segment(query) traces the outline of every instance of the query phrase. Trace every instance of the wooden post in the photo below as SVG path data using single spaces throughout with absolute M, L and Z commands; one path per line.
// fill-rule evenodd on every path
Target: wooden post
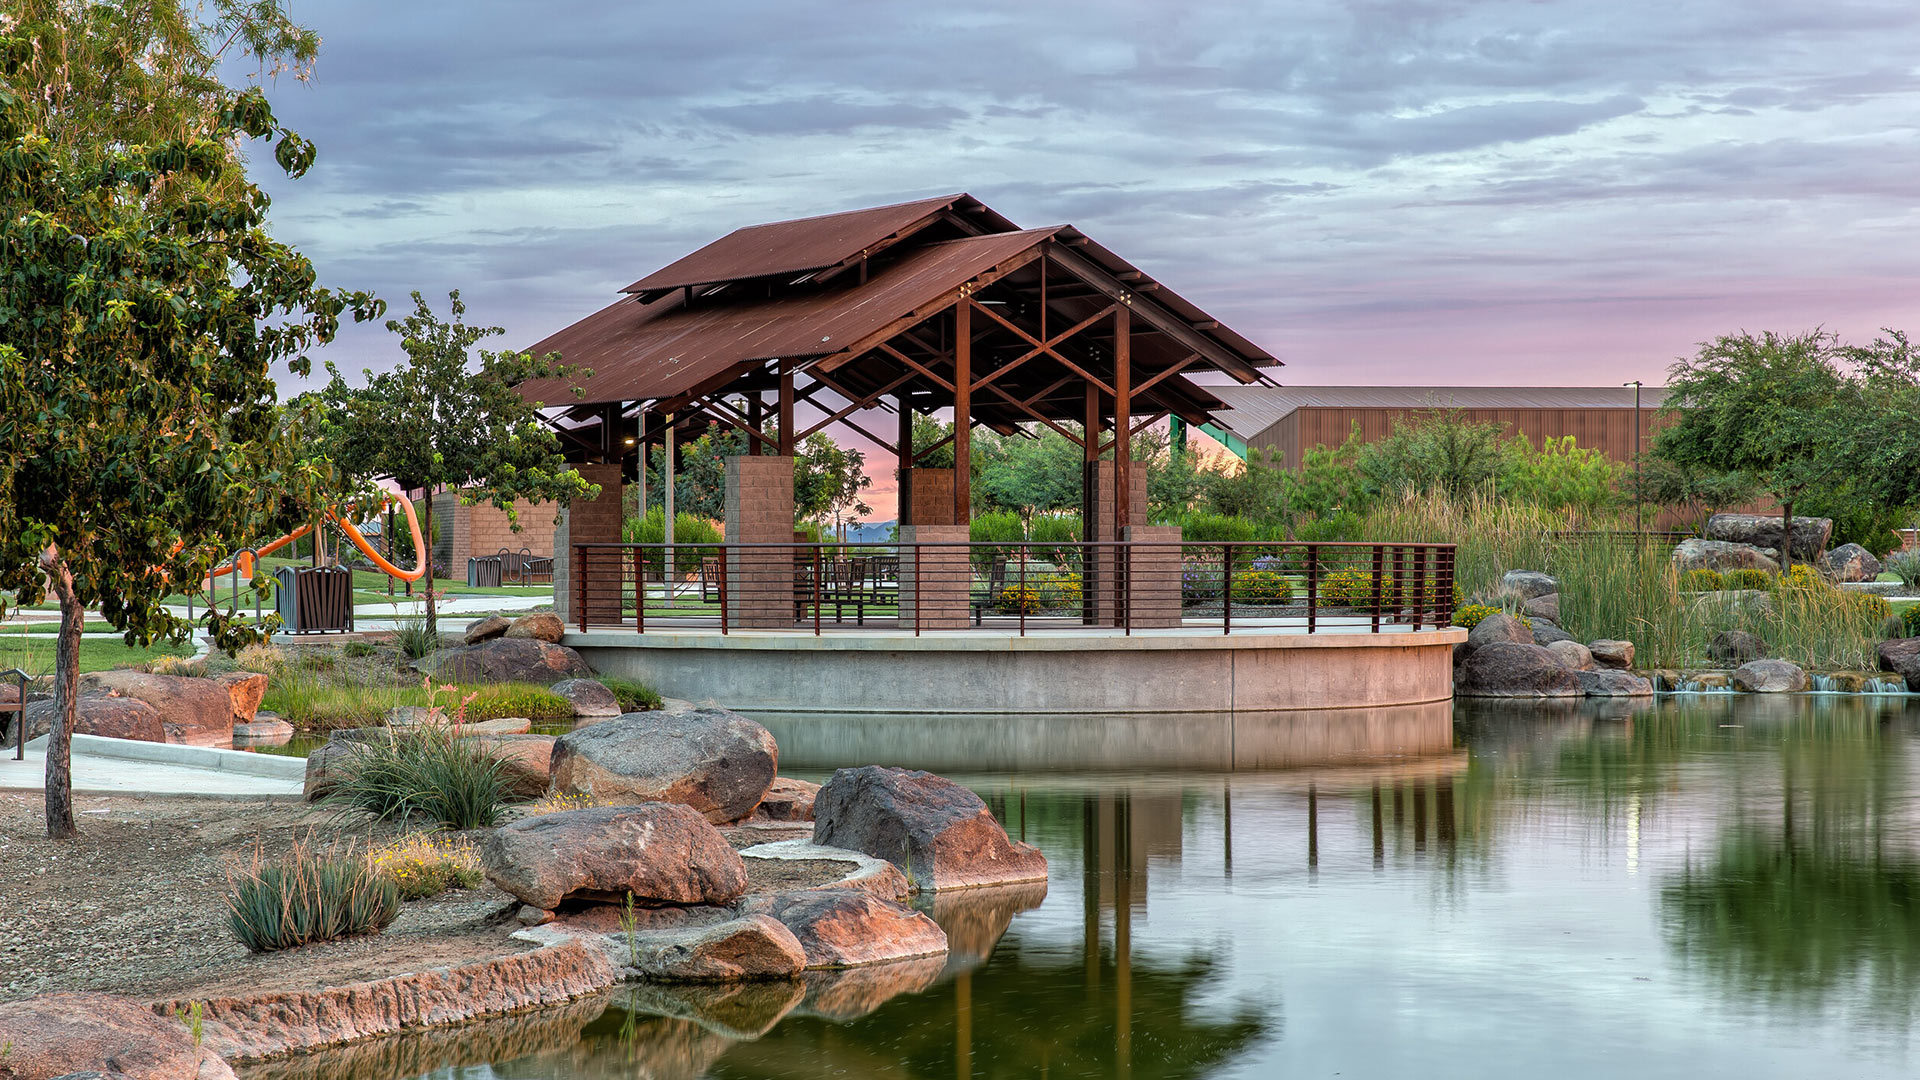
M 754 435 L 763 434 L 763 401 L 760 393 L 756 391 L 747 396 L 746 411 L 748 423 L 753 430 L 746 440 L 747 446 L 746 453 L 750 456 L 760 456 L 762 452 L 761 441 Z
M 1131 427 L 1130 310 L 1123 303 L 1114 310 L 1114 388 L 1116 394 L 1114 408 L 1114 538 L 1118 540 L 1125 538 L 1125 530 L 1134 523 L 1130 520 L 1130 431 Z
M 1082 544 L 1092 545 L 1102 539 L 1098 516 L 1099 502 L 1097 461 L 1099 456 L 1100 422 L 1100 396 L 1097 387 L 1089 380 L 1085 387 L 1083 443 L 1082 518 Z M 1085 545 L 1082 549 L 1082 568 L 1083 624 L 1092 625 L 1097 621 L 1099 580 L 1097 570 L 1099 563 L 1099 548 Z
M 905 525 L 912 521 L 911 511 L 912 499 L 912 472 L 914 464 L 914 454 L 912 437 L 913 417 L 909 394 L 903 391 L 896 396 L 899 411 L 896 449 L 898 461 L 897 508 L 896 518 L 899 524 Z
M 954 524 L 963 526 L 970 525 L 970 437 L 971 415 L 970 405 L 971 363 L 970 316 L 972 300 L 963 294 L 955 308 L 954 443 Z
M 646 427 L 646 402 L 639 402 L 637 412 L 637 472 L 636 481 L 638 488 L 638 515 L 643 518 L 647 515 L 648 491 L 647 471 L 648 465 L 648 443 Z
M 783 359 L 778 362 L 778 397 L 777 412 L 779 457 L 793 457 L 795 452 L 794 423 L 794 376 L 790 361 Z

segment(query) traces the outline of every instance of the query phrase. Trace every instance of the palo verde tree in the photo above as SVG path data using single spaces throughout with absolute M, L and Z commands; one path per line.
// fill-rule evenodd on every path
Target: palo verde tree
M 566 465 L 556 435 L 541 419 L 543 403 L 524 400 L 513 387 L 528 379 L 586 377 L 590 372 L 564 366 L 558 353 L 478 352 L 478 369 L 473 366 L 475 345 L 505 330 L 465 324 L 465 304 L 456 290 L 450 294 L 450 317 L 443 322 L 415 291 L 413 314 L 385 325 L 400 337 L 407 361 L 389 373 L 364 372 L 365 386 L 355 388 L 329 363 L 330 382 L 322 392 L 330 413 L 333 458 L 351 475 L 390 478 L 405 491 L 422 491 L 426 505 L 425 529 L 432 529 L 431 505 L 434 494 L 453 489 L 465 503 L 491 502 L 517 523 L 516 501 L 550 501 L 564 507 L 575 498 L 593 498 L 599 491 Z M 429 632 L 437 633 L 436 595 L 431 571 L 426 576 L 426 621 Z
M 1815 331 L 1790 337 L 1773 333 L 1725 335 L 1701 347 L 1694 359 L 1678 361 L 1669 369 L 1668 392 L 1662 411 L 1674 421 L 1656 436 L 1652 454 L 1675 467 L 1719 474 L 1724 485 L 1767 494 L 1780 503 L 1783 522 L 1782 571 L 1792 566 L 1791 535 L 1794 502 L 1813 488 L 1834 482 L 1853 457 L 1861 404 L 1858 389 L 1842 366 L 1841 348 L 1832 333 Z
M 244 177 L 240 151 L 249 140 L 271 140 L 280 167 L 298 177 L 314 159 L 312 146 L 276 123 L 263 93 L 228 91 L 212 79 L 219 48 L 198 45 L 217 25 L 192 32 L 193 53 L 177 72 L 151 17 L 159 4 L 31 4 L 0 32 L 0 444 L 0 586 L 21 603 L 37 603 L 51 590 L 62 611 L 56 647 L 54 709 L 46 758 L 46 818 L 51 837 L 74 835 L 69 775 L 81 629 L 87 609 L 96 609 L 134 645 L 184 637 L 191 628 L 161 604 L 167 594 L 196 586 L 227 547 L 275 525 L 276 505 L 257 494 L 281 487 L 286 460 L 270 368 L 281 361 L 303 374 L 306 350 L 333 338 L 341 315 L 377 317 L 378 303 L 363 293 L 336 293 L 316 286 L 312 264 L 266 231 L 267 198 Z M 117 130 L 111 121 L 153 94 L 175 107 L 158 128 L 141 115 Z M 187 105 L 155 85 L 156 72 L 174 80 Z M 230 646 L 232 630 L 210 613 L 215 641 Z

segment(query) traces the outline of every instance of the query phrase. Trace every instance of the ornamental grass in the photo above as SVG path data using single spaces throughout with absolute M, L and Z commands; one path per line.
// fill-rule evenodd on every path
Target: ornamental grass
M 233 880 L 227 899 L 230 929 L 245 946 L 255 953 L 293 948 L 317 942 L 380 933 L 399 915 L 399 887 L 373 870 L 366 859 L 333 853 L 318 853 L 300 841 L 285 858 L 265 863 L 257 847 L 251 865 Z

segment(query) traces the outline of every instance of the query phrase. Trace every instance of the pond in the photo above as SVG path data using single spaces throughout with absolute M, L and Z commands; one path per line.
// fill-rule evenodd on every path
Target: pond
M 946 964 L 869 980 L 720 993 L 625 989 L 543 1013 L 257 1068 L 251 1076 L 561 1080 L 607 1077 L 1488 1077 L 1911 1076 L 1920 981 L 1920 701 L 1908 698 L 1722 696 L 1603 706 L 1432 707 L 1371 714 L 1093 721 L 769 718 L 797 775 L 870 760 L 938 768 L 977 789 L 1014 833 L 1040 845 L 1053 865 L 1048 889 L 936 912 L 958 946 Z

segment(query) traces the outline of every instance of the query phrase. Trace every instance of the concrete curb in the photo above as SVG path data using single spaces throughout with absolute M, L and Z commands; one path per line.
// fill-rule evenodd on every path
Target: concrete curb
M 110 738 L 75 733 L 71 738 L 74 755 L 141 761 L 280 779 L 305 781 L 306 759 L 236 750 Z M 27 748 L 44 752 L 48 736 L 44 735 L 28 742 Z

